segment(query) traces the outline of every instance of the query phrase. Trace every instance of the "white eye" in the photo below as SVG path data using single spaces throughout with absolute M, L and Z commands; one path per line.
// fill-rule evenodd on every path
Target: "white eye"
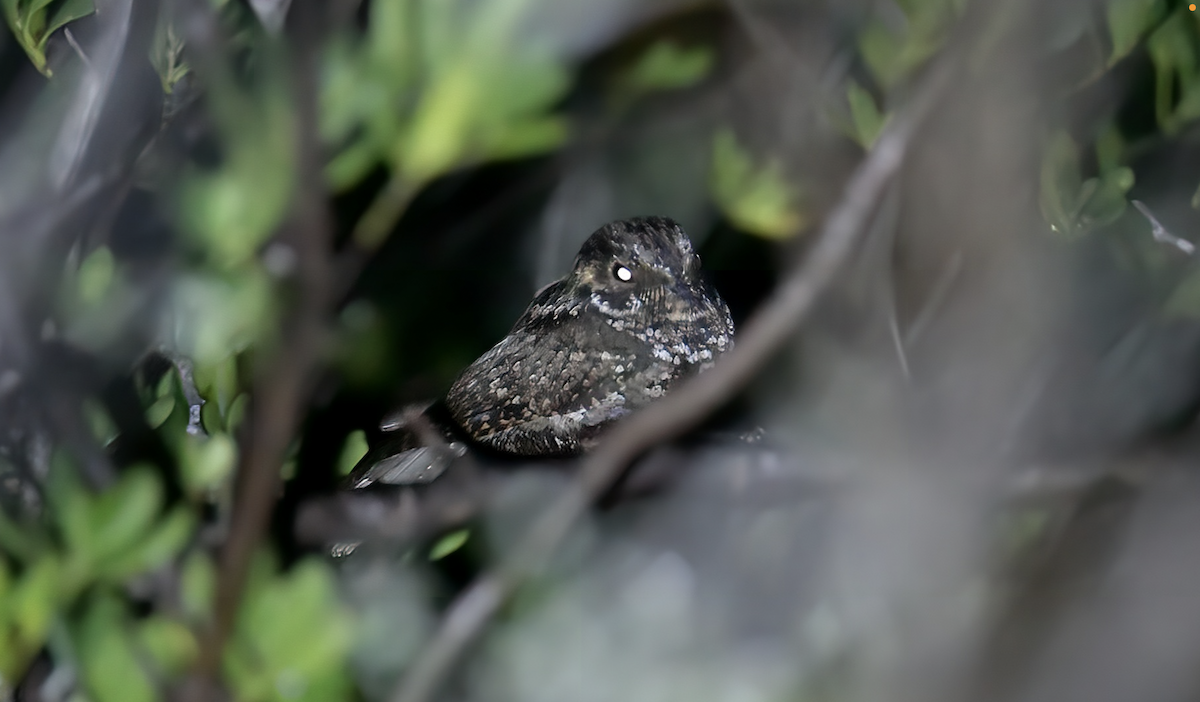
M 632 271 L 627 267 L 620 264 L 616 264 L 613 269 L 613 273 L 614 277 L 623 282 L 628 282 L 632 279 L 633 275 Z

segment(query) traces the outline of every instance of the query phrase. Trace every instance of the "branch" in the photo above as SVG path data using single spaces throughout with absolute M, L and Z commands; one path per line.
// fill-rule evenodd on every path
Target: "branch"
M 450 605 L 438 630 L 390 697 L 393 702 L 428 702 L 456 662 L 525 579 L 529 578 L 546 564 L 591 503 L 619 480 L 629 462 L 651 447 L 681 435 L 735 395 L 799 328 L 821 294 L 832 284 L 867 229 L 875 209 L 902 164 L 913 135 L 949 79 L 952 66 L 944 62 L 932 68 L 909 105 L 894 116 L 848 184 L 841 200 L 826 220 L 813 248 L 747 323 L 735 346 L 706 373 L 695 377 L 635 415 L 633 420 L 619 423 L 595 451 L 584 459 L 576 482 L 538 518 L 512 552 L 499 566 L 481 576 Z
M 223 646 L 233 630 L 251 560 L 265 533 L 280 483 L 280 467 L 300 422 L 308 393 L 326 342 L 326 324 L 333 305 L 332 271 L 330 264 L 333 225 L 323 178 L 320 148 L 317 136 L 316 59 L 323 3 L 301 2 L 293 9 L 296 25 L 292 78 L 296 105 L 296 134 L 299 174 L 290 217 L 280 237 L 297 252 L 296 301 L 273 359 L 256 385 L 248 435 L 238 468 L 238 488 L 228 538 L 221 553 L 216 595 L 214 628 L 204 642 L 200 664 L 201 673 L 214 679 L 219 668 Z

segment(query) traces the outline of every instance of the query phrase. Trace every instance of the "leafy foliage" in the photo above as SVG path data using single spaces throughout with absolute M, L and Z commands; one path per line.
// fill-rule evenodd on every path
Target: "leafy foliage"
M 345 35 L 332 43 L 327 57 L 325 88 L 322 99 L 322 133 L 337 150 L 327 169 L 332 187 L 341 191 L 357 183 L 380 162 L 392 171 L 393 183 L 384 191 L 355 234 L 361 246 L 376 247 L 390 229 L 407 195 L 436 177 L 469 164 L 537 155 L 560 145 L 567 136 L 566 121 L 548 110 L 563 96 L 569 84 L 568 72 L 548 49 L 522 35 L 522 24 L 536 5 L 525 0 L 490 0 L 474 4 L 462 2 L 420 3 L 409 0 L 387 0 L 376 4 L 367 34 L 360 43 Z
M 757 235 L 772 239 L 783 239 L 795 235 L 803 228 L 805 221 L 798 207 L 796 191 L 784 180 L 779 162 L 770 162 L 760 167 L 755 164 L 752 157 L 738 143 L 733 131 L 723 130 L 714 137 L 711 178 L 711 192 L 716 203 L 735 225 Z
M 13 34 L 36 68 L 48 77 L 52 73 L 47 65 L 45 51 L 48 40 L 54 32 L 73 21 L 92 14 L 95 10 L 92 0 L 3 0 L 0 7 Z

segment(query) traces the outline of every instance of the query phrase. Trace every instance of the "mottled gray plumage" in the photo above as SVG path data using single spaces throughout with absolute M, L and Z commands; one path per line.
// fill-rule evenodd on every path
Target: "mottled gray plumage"
M 570 274 L 541 290 L 505 338 L 468 367 L 453 384 L 445 400 L 451 416 L 472 440 L 497 451 L 526 456 L 569 455 L 588 449 L 608 424 L 664 394 L 679 380 L 708 368 L 718 356 L 732 347 L 734 330 L 727 304 L 701 277 L 700 261 L 683 229 L 669 218 L 649 217 L 614 222 L 599 229 L 584 242 Z

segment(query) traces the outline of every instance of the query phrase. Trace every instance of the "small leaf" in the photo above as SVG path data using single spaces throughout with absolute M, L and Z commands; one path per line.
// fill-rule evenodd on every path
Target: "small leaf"
M 154 702 L 157 696 L 145 670 L 141 668 L 128 633 L 129 618 L 118 600 L 110 596 L 95 597 L 90 602 L 76 631 L 75 639 L 84 681 L 93 702 Z
M 871 22 L 859 35 L 859 48 L 864 60 L 878 84 L 887 87 L 893 85 L 903 74 L 904 68 L 901 63 L 900 58 L 903 47 L 902 42 L 882 23 L 877 20 Z
M 216 589 L 216 569 L 208 556 L 201 552 L 194 552 L 186 558 L 181 569 L 180 582 L 180 602 L 183 613 L 194 621 L 204 621 L 211 615 Z
M 707 47 L 682 48 L 670 40 L 657 42 L 641 55 L 636 63 L 624 78 L 623 82 L 627 90 L 635 93 L 686 88 L 698 82 L 708 75 L 714 64 L 714 53 Z
M 1103 174 L 1120 167 L 1125 149 L 1124 139 L 1114 124 L 1109 124 L 1101 133 L 1096 142 L 1096 153 L 1098 170 Z
M 347 436 L 338 459 L 337 467 L 339 475 L 348 475 L 361 458 L 366 454 L 368 447 L 365 432 L 361 430 L 354 430 Z
M 144 536 L 158 514 L 163 502 L 163 489 L 159 479 L 149 467 L 130 468 L 121 477 L 117 484 L 95 497 L 90 514 L 92 538 L 87 555 L 97 567 L 122 554 Z
M 175 407 L 175 398 L 171 395 L 157 399 L 145 412 L 145 420 L 148 426 L 153 429 L 157 429 L 168 419 Z
M 254 568 L 238 618 L 236 633 L 223 661 L 225 675 L 238 699 L 255 699 L 266 694 L 315 702 L 326 699 L 343 699 L 349 692 L 349 679 L 346 674 L 345 659 L 352 640 L 351 621 L 338 603 L 332 575 L 326 564 L 308 558 L 283 575 L 274 575 L 259 568 Z
M 1127 207 L 1126 192 L 1132 187 L 1134 178 L 1132 170 L 1128 168 L 1116 168 L 1100 179 L 1091 179 L 1098 184 L 1081 210 L 1081 222 L 1090 226 L 1104 226 L 1117 220 L 1125 211 Z
M 492 160 L 503 160 L 527 157 L 547 152 L 560 146 L 566 139 L 568 134 L 565 120 L 556 116 L 547 116 L 539 118 L 504 124 L 489 140 L 484 156 Z
M 191 492 L 201 492 L 215 488 L 230 475 L 237 456 L 236 446 L 228 434 L 220 433 L 209 437 L 187 436 L 184 440 L 180 464 L 181 476 Z
M 140 573 L 156 570 L 180 552 L 190 539 L 194 530 L 195 520 L 190 511 L 184 507 L 178 507 L 173 510 L 156 526 L 152 532 L 120 557 L 107 561 L 101 565 L 100 571 L 107 577 L 117 580 L 121 580 Z
M 408 181 L 422 183 L 450 170 L 466 154 L 469 126 L 476 111 L 481 109 L 475 77 L 469 64 L 464 60 L 440 77 L 428 90 L 417 107 L 408 135 L 396 159 Z
M 1079 164 L 1079 152 L 1073 140 L 1064 132 L 1057 132 L 1050 141 L 1043 156 L 1040 177 L 1040 195 L 1039 200 L 1043 215 L 1053 231 L 1072 237 L 1077 231 L 1076 217 L 1081 203 L 1079 197 L 1083 184 Z
M 103 446 L 108 446 L 118 436 L 119 432 L 115 423 L 101 404 L 90 398 L 86 398 L 82 405 L 83 412 L 93 437 Z
M 17 638 L 28 650 L 37 650 L 45 640 L 58 609 L 59 603 L 62 566 L 54 556 L 47 554 L 33 563 L 15 585 L 7 597 Z
M 39 45 L 39 49 L 44 49 L 47 40 L 56 30 L 69 23 L 92 14 L 95 10 L 92 0 L 64 0 L 53 13 L 46 26 L 44 34 Z
M 1110 0 L 1107 7 L 1107 20 L 1112 43 L 1112 51 L 1107 65 L 1112 66 L 1131 52 L 1145 32 L 1161 21 L 1165 9 L 1159 0 Z
M 229 432 L 235 432 L 240 427 L 246 416 L 246 409 L 249 403 L 249 397 L 245 392 L 236 396 L 230 406 L 226 420 L 226 424 Z
M 450 533 L 442 537 L 435 543 L 431 549 L 428 557 L 430 561 L 435 561 L 440 560 L 460 549 L 468 540 L 470 533 L 468 529 L 462 529 Z
M 731 130 L 725 129 L 716 134 L 714 140 L 710 188 L 715 202 L 734 225 L 750 233 L 770 239 L 784 239 L 798 234 L 803 228 L 805 221 L 796 203 L 798 198 L 793 189 L 783 178 L 781 167 L 776 162 L 756 166 L 748 153 L 742 150 Z
M 80 265 L 78 273 L 78 286 L 80 299 L 86 305 L 95 305 L 103 299 L 111 287 L 115 274 L 115 260 L 111 252 L 107 247 L 101 246 L 86 257 Z
M 847 95 L 858 143 L 866 149 L 870 149 L 885 125 L 886 119 L 879 110 L 872 96 L 856 82 L 850 80 L 847 89 Z
M 137 632 L 137 637 L 141 648 L 153 658 L 159 669 L 170 675 L 177 675 L 185 671 L 190 664 L 198 657 L 199 647 L 196 638 L 188 627 L 177 621 L 161 616 L 153 616 L 140 623 Z

